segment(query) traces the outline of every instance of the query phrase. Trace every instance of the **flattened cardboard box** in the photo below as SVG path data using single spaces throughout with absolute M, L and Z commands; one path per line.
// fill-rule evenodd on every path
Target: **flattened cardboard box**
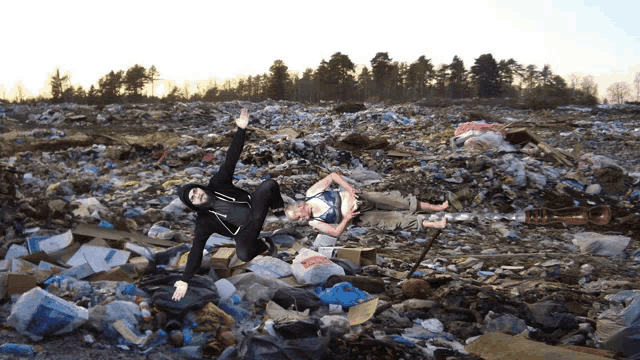
M 375 265 L 376 263 L 377 253 L 375 248 L 353 248 L 331 247 L 320 247 L 318 252 L 328 258 L 334 257 L 348 260 L 352 262 L 357 265 Z
M 1 273 L 0 274 L 0 300 L 3 300 L 5 297 L 7 293 L 7 283 L 8 273 L 4 272 L 3 272 Z
M 7 277 L 7 294 L 10 295 L 17 294 L 21 294 L 26 292 L 37 286 L 37 280 L 36 276 L 32 275 L 28 275 L 13 273 L 9 273 Z
M 211 262 L 212 266 L 216 267 L 216 265 L 226 268 L 229 266 L 230 262 L 236 253 L 236 248 L 221 248 L 211 256 Z

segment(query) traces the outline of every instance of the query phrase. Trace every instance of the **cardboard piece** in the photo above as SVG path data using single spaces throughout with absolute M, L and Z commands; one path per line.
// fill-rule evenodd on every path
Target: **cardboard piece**
M 525 128 L 514 128 L 506 131 L 505 136 L 508 141 L 514 144 L 521 144 L 531 143 L 537 145 L 540 149 L 554 157 L 561 164 L 572 167 L 578 162 L 575 156 L 563 152 L 543 143 L 540 139 Z
M 69 246 L 73 241 L 73 236 L 70 230 L 65 233 L 53 236 L 48 236 L 28 237 L 26 241 L 29 253 L 34 254 L 43 251 L 48 254 L 61 250 Z
M 377 253 L 375 248 L 339 248 L 336 254 L 336 257 L 349 260 L 358 265 L 375 265 L 376 261 Z
M 109 247 L 108 243 L 104 239 L 100 238 L 95 238 L 93 239 L 87 243 L 85 244 L 87 245 L 96 246 Z
M 552 346 L 542 343 L 529 340 L 521 336 L 513 336 L 502 333 L 490 333 L 481 336 L 469 345 L 465 346 L 465 350 L 476 355 L 481 357 L 486 360 L 537 360 L 556 359 L 560 360 L 564 359 L 579 360 L 608 360 L 608 358 L 601 356 L 580 352 L 573 351 L 565 348 Z
M 140 273 L 144 272 L 144 269 L 150 264 L 149 260 L 141 256 L 138 257 L 130 258 L 129 263 L 138 273 Z
M 350 308 L 347 317 L 351 326 L 359 325 L 365 322 L 371 318 L 375 313 L 378 304 L 379 298 L 375 298 L 371 300 L 360 304 Z
M 377 253 L 375 248 L 354 248 L 332 247 L 320 247 L 318 250 L 319 253 L 328 258 L 337 257 L 337 258 L 346 259 L 352 262 L 357 265 L 375 265 L 376 261 Z
M 104 247 L 99 247 L 87 245 L 82 245 L 74 255 L 67 261 L 67 265 L 74 267 L 82 264 L 86 262 L 91 262 L 97 265 L 97 268 L 101 268 L 104 266 L 98 266 L 100 260 L 104 261 L 109 267 L 114 267 L 126 264 L 130 255 L 129 251 L 115 249 Z
M 7 279 L 9 274 L 7 273 L 0 273 L 0 301 L 4 299 L 6 297 L 7 293 Z
M 397 150 L 389 150 L 387 154 L 388 156 L 395 157 L 410 157 L 414 155 L 412 153 L 396 151 Z
M 223 268 L 227 268 L 232 260 L 236 253 L 236 248 L 221 248 L 211 256 L 211 266 L 214 267 L 222 266 Z
M 17 294 L 21 294 L 26 292 L 32 289 L 37 286 L 37 280 L 36 276 L 32 275 L 13 273 L 9 273 L 7 276 L 7 294 L 10 295 Z
M 21 259 L 29 262 L 35 264 L 39 264 L 40 262 L 55 263 L 56 261 L 51 255 L 44 252 L 40 252 L 38 253 L 32 254 L 22 257 Z
M 107 240 L 123 240 L 128 239 L 140 242 L 167 247 L 172 247 L 178 245 L 176 242 L 152 238 L 142 235 L 123 231 L 111 230 L 97 227 L 96 225 L 92 225 L 81 223 L 72 231 L 74 235 L 88 236 L 94 238 L 101 238 Z
M 106 272 L 102 272 L 97 274 L 92 275 L 89 279 L 89 281 L 116 281 L 120 282 L 121 281 L 125 281 L 129 283 L 134 283 L 134 278 L 120 267 L 116 267 Z
M 610 350 L 594 348 L 587 347 L 583 346 L 571 345 L 557 345 L 559 347 L 579 352 L 605 357 L 613 359 L 616 355 L 616 353 Z

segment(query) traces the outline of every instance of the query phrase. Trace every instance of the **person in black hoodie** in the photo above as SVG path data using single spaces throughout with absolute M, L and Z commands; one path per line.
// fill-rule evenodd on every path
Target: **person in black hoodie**
M 179 197 L 184 204 L 191 209 L 197 211 L 193 244 L 187 260 L 186 267 L 181 279 L 174 283 L 176 290 L 173 296 L 173 300 L 179 300 L 185 295 L 189 281 L 200 268 L 205 244 L 208 239 L 214 232 L 226 236 L 233 237 L 236 244 L 236 254 L 239 259 L 246 262 L 267 250 L 271 256 L 276 255 L 277 249 L 273 241 L 269 238 L 258 238 L 269 209 L 273 209 L 275 216 L 284 216 L 284 202 L 277 182 L 272 179 L 264 180 L 252 194 L 233 185 L 232 180 L 236 164 L 244 145 L 245 130 L 249 119 L 246 109 L 242 109 L 241 115 L 236 121 L 238 128 L 227 151 L 225 159 L 219 170 L 210 180 L 207 186 L 192 183 L 182 186 L 178 191 Z

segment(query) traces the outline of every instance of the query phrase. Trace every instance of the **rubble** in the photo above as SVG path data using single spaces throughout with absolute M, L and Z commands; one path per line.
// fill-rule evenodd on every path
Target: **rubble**
M 112 352 L 153 356 L 233 359 L 244 356 L 351 359 L 355 358 L 475 359 L 542 358 L 538 352 L 588 359 L 637 356 L 639 269 L 640 211 L 639 106 L 562 107 L 555 110 L 534 111 L 471 105 L 431 108 L 413 104 L 304 104 L 267 101 L 260 103 L 115 104 L 102 107 L 71 104 L 3 105 L 6 115 L 0 139 L 0 341 L 11 351 L 44 354 L 52 358 L 100 356 Z M 444 214 L 449 224 L 438 233 L 416 233 L 350 226 L 338 239 L 318 234 L 305 224 L 268 221 L 263 229 L 279 247 L 278 258 L 260 256 L 245 264 L 235 256 L 234 240 L 214 234 L 207 242 L 203 263 L 183 301 L 171 301 L 173 285 L 184 266 L 194 232 L 194 217 L 177 198 L 176 189 L 187 182 L 205 182 L 217 171 L 233 133 L 233 120 L 245 106 L 251 115 L 245 147 L 234 175 L 236 185 L 249 191 L 266 178 L 276 179 L 286 200 L 301 199 L 311 184 L 337 170 L 356 188 L 369 191 L 399 190 L 431 203 L 450 202 Z M 586 221 L 528 221 L 524 215 L 577 207 L 600 210 Z M 67 311 L 65 321 L 52 322 L 51 310 L 36 327 L 22 304 L 35 297 Z

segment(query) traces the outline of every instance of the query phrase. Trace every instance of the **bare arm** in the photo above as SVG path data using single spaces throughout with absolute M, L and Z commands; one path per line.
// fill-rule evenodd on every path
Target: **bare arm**
M 320 231 L 335 237 L 340 236 L 349 223 L 352 218 L 360 214 L 359 212 L 354 212 L 350 211 L 346 214 L 345 214 L 341 222 L 336 226 L 335 226 L 315 220 L 310 221 L 309 225 Z
M 321 180 L 316 183 L 311 187 L 307 191 L 307 196 L 311 196 L 323 191 L 330 186 L 332 182 L 336 181 L 335 182 L 340 185 L 346 190 L 353 195 L 357 197 L 355 194 L 358 191 L 352 187 L 344 179 L 340 174 L 334 172 L 330 174 Z

